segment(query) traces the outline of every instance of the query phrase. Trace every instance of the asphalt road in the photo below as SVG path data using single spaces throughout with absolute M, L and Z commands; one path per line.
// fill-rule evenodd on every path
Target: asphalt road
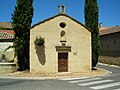
M 55 79 L 43 80 L 29 80 L 13 79 L 6 79 L 8 78 L 4 79 L 0 78 L 0 90 L 120 90 L 120 68 L 110 67 L 109 66 L 97 65 L 97 67 L 100 67 L 110 71 L 111 73 L 105 76 L 95 77 L 90 78 L 88 77 L 72 78 L 67 78 L 59 80 Z

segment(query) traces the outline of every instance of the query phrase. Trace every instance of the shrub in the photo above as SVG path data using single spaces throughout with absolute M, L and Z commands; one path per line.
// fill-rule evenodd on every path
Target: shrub
M 37 45 L 40 46 L 44 45 L 45 41 L 44 42 L 44 38 L 40 37 L 36 37 L 36 40 L 33 42 Z

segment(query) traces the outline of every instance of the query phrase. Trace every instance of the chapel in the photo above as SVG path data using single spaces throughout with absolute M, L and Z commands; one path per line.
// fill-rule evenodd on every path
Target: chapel
M 91 40 L 91 33 L 87 27 L 85 25 L 71 17 L 72 16 L 67 15 L 65 10 L 66 10 L 64 5 L 59 5 L 58 8 L 58 14 L 40 22 L 39 22 L 31 27 L 30 32 L 30 72 L 33 73 L 55 73 L 68 72 L 73 73 L 90 72 L 92 69 L 92 59 Z

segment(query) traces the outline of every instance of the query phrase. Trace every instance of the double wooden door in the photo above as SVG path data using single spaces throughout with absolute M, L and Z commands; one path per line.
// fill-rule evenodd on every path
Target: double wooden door
M 68 72 L 68 53 L 58 53 L 58 72 Z

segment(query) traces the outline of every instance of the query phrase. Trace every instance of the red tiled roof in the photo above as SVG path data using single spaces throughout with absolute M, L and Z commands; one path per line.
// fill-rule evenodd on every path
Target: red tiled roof
M 16 33 L 12 30 L 0 30 L 0 32 L 5 32 L 10 34 L 14 34 Z
M 113 27 L 105 29 L 101 29 L 99 32 L 100 35 L 106 35 L 114 33 L 120 32 L 120 26 L 115 26 L 117 27 Z
M 113 27 L 103 27 L 99 28 L 100 32 L 101 30 L 105 30 Z
M 13 39 L 14 37 L 15 32 L 12 30 L 0 30 L 0 39 Z

